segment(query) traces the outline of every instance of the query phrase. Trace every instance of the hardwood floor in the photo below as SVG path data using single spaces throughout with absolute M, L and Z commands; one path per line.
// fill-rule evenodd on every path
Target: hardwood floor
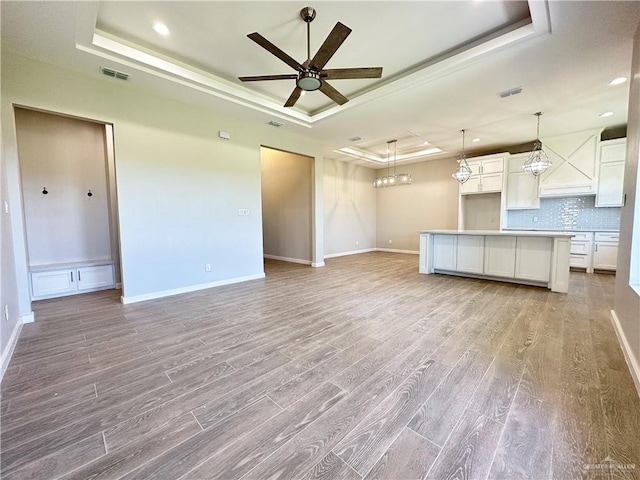
M 640 478 L 640 403 L 609 318 L 614 280 L 612 275 L 572 273 L 568 296 L 539 288 L 438 275 L 418 275 L 417 256 L 377 252 L 327 260 L 324 269 L 266 260 L 266 279 L 124 306 L 116 290 L 33 303 L 37 322 L 25 326 L 2 384 L 1 419 L 1 471 L 3 480 L 56 478 L 199 479 L 511 479 Z

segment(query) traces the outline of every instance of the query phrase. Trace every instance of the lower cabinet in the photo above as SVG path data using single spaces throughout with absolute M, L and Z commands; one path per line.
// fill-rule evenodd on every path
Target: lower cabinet
M 517 237 L 515 269 L 515 276 L 521 279 L 544 282 L 548 282 L 550 277 L 552 244 L 553 240 L 549 238 L 523 237 Z
M 106 264 L 77 266 L 66 266 L 61 265 L 36 267 L 30 271 L 32 300 L 51 298 L 111 288 L 115 288 L 114 268 L 113 263 Z
M 487 275 L 511 278 L 515 277 L 515 265 L 516 237 L 510 236 L 487 236 L 485 242 L 484 273 Z
M 596 232 L 595 237 L 593 255 L 593 269 L 608 270 L 617 270 L 617 259 L 619 235 L 618 233 L 601 232 Z
M 484 249 L 485 237 L 477 235 L 457 235 L 456 258 L 456 270 L 461 272 L 483 274 L 484 272 Z
M 433 256 L 434 268 L 445 270 L 456 270 L 456 243 L 457 236 L 455 235 L 438 234 L 434 236 Z

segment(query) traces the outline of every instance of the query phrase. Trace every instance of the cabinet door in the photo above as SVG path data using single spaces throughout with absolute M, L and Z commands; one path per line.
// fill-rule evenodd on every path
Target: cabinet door
M 484 255 L 484 236 L 480 235 L 459 235 L 457 239 L 457 247 L 456 270 L 462 272 L 481 274 L 483 273 Z
M 508 236 L 485 236 L 485 248 L 484 271 L 485 275 L 513 278 L 515 273 L 516 237 Z
M 434 237 L 434 269 L 454 271 L 456 270 L 456 235 L 436 234 Z
M 503 177 L 503 173 L 494 173 L 496 174 L 482 175 L 481 178 L 481 190 L 483 193 L 492 192 L 498 192 L 502 191 Z
M 33 298 L 40 298 L 65 295 L 76 291 L 76 279 L 72 270 L 67 269 L 62 270 L 31 273 L 32 291 Z
M 605 163 L 615 161 L 625 161 L 626 155 L 626 139 L 617 139 L 609 141 L 602 142 L 600 148 L 600 162 Z
M 497 159 L 483 160 L 482 163 L 482 168 L 481 172 L 483 175 L 487 174 L 503 172 L 504 168 L 504 161 L 501 157 Z
M 601 163 L 599 170 L 598 189 L 595 206 L 598 207 L 611 207 L 623 205 L 623 186 L 625 162 L 617 161 L 619 162 Z
M 84 267 L 77 270 L 77 281 L 78 291 L 88 291 L 114 287 L 114 273 L 112 265 L 103 265 L 99 266 Z
M 543 282 L 549 282 L 550 278 L 551 255 L 553 239 L 549 238 L 523 237 L 517 237 L 515 277 L 521 279 Z
M 595 245 L 593 267 L 599 269 L 617 270 L 617 262 L 618 244 L 614 243 L 596 243 Z
M 527 172 L 519 172 L 508 173 L 506 209 L 535 209 L 539 208 L 538 185 L 538 178 Z
M 461 195 L 475 193 L 480 193 L 480 175 L 474 175 L 469 178 L 465 183 L 460 185 L 460 188 L 459 192 Z

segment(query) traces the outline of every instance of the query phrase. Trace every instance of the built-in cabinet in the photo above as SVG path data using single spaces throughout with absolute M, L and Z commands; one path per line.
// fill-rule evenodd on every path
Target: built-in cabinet
M 534 176 L 531 173 L 521 170 L 530 153 L 512 155 L 508 160 L 507 188 L 506 205 L 506 209 L 535 209 L 540 207 L 540 201 L 538 191 L 538 177 Z
M 596 232 L 594 239 L 593 262 L 593 269 L 604 270 L 617 270 L 617 257 L 618 251 L 619 233 L 605 232 Z
M 626 149 L 626 139 L 617 139 L 606 141 L 601 143 L 599 149 L 599 167 L 598 184 L 595 207 L 622 207 L 624 200 L 623 189 Z
M 32 299 L 37 300 L 113 288 L 115 284 L 113 261 L 103 262 L 85 262 L 69 265 L 53 265 L 37 267 L 32 267 L 30 271 L 31 289 Z
M 515 259 L 516 237 L 510 236 L 486 236 L 485 241 L 484 270 L 485 275 L 508 278 L 513 278 L 515 275 Z
M 591 260 L 593 233 L 591 232 L 574 232 L 574 235 L 571 240 L 570 261 L 570 266 L 576 268 L 585 269 L 588 273 L 592 273 L 591 266 Z
M 460 195 L 484 193 L 499 192 L 503 191 L 504 168 L 504 162 L 507 154 L 498 154 L 468 159 L 468 163 L 473 175 L 463 184 L 460 187 Z

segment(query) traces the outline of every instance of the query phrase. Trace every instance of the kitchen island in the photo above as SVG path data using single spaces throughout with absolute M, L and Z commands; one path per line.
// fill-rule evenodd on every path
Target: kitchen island
M 419 272 L 423 274 L 439 273 L 546 287 L 555 292 L 568 293 L 571 238 L 574 234 L 565 232 L 474 230 L 426 230 L 420 232 Z

